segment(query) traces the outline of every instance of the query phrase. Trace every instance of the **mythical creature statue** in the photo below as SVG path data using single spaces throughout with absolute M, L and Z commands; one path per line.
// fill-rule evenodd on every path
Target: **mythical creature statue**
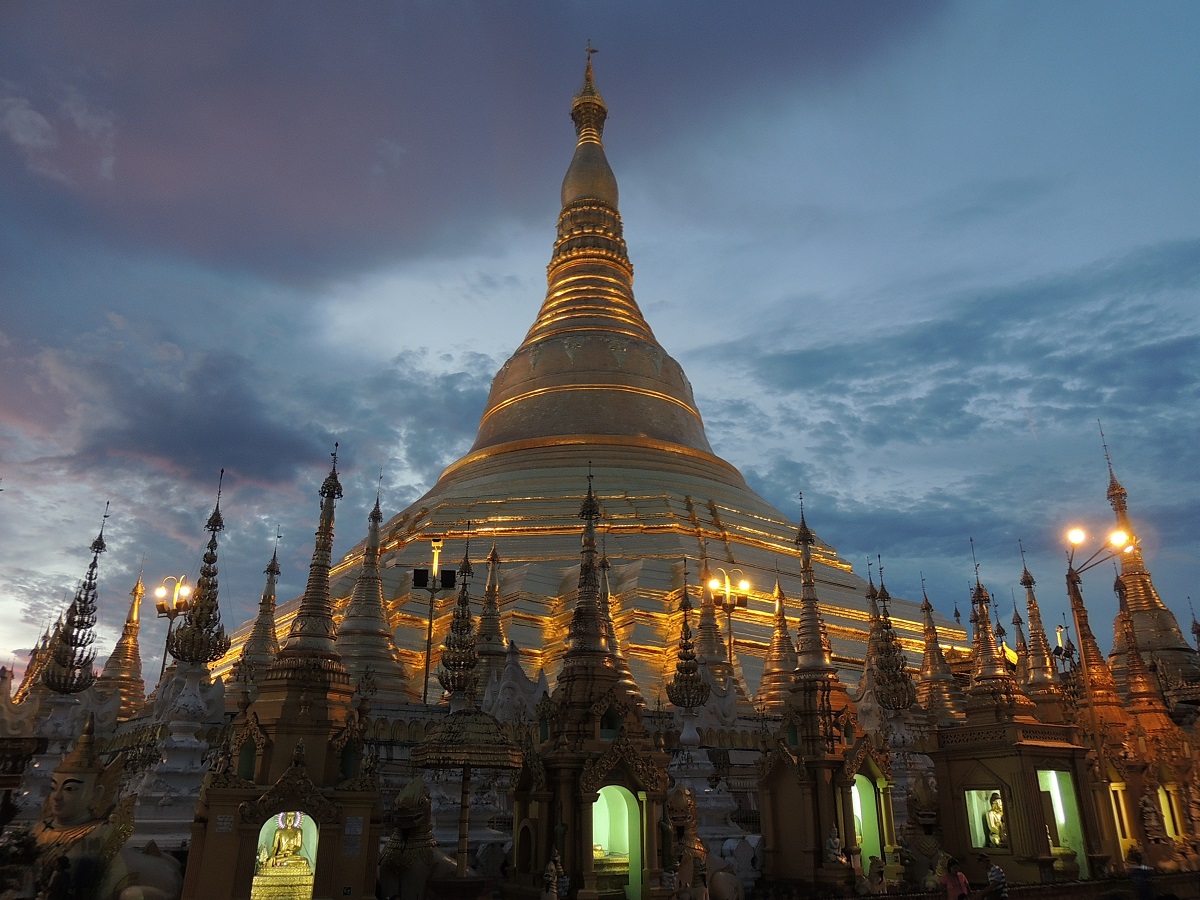
M 740 880 L 726 860 L 718 858 L 711 867 L 707 865 L 708 851 L 698 833 L 698 815 L 695 794 L 690 788 L 680 785 L 668 792 L 666 806 L 678 862 L 675 894 L 682 899 L 685 895 L 692 900 L 705 900 L 705 895 L 712 900 L 743 900 L 744 890 Z
M 429 790 L 422 779 L 416 777 L 397 797 L 393 807 L 393 830 L 381 852 L 379 864 L 379 879 L 385 900 L 402 897 L 406 900 L 426 900 L 429 879 L 453 877 L 456 873 L 456 862 L 439 849 L 433 833 L 431 800 Z
M 80 887 L 77 897 L 107 900 L 115 895 L 126 874 L 118 852 L 133 830 L 132 815 L 135 797 L 127 797 L 119 803 L 115 802 L 122 766 L 120 759 L 106 767 L 102 763 L 95 744 L 94 721 L 91 716 L 71 753 L 66 756 L 53 774 L 49 792 L 33 831 L 38 853 L 36 867 L 38 884 L 45 887 L 61 866 L 60 857 L 69 860 L 69 882 Z
M 137 795 L 129 795 L 117 802 L 117 791 L 124 763 L 120 756 L 105 767 L 96 746 L 94 720 L 90 715 L 81 737 L 56 770 L 51 781 L 51 789 L 32 833 L 38 853 L 34 871 L 41 887 L 45 888 L 58 870 L 65 870 L 77 900 L 177 900 L 183 886 L 177 861 L 161 855 L 152 845 L 141 851 L 122 847 L 133 830 L 133 812 Z

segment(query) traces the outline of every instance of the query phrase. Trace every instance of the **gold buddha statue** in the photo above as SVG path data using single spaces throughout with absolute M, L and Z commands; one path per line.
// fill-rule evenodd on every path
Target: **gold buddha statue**
M 119 852 L 133 830 L 133 808 L 137 797 L 131 796 L 116 804 L 115 797 L 122 766 L 120 757 L 107 767 L 101 764 L 95 743 L 94 719 L 90 716 L 72 752 L 65 757 L 54 773 L 49 791 L 33 833 L 38 850 L 37 875 L 40 885 L 45 886 L 60 865 L 60 857 L 68 859 L 72 884 L 84 887 L 89 893 L 79 893 L 80 897 L 108 898 L 114 894 L 127 875 Z
M 268 868 L 279 868 L 300 869 L 307 872 L 309 868 L 308 860 L 300 852 L 303 845 L 303 834 L 301 828 L 303 813 L 296 811 L 280 813 L 277 829 L 274 834 L 271 851 L 264 865 Z

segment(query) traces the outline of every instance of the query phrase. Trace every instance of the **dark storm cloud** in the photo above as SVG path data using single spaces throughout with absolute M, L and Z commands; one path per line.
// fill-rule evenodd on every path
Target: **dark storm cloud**
M 966 293 L 943 301 L 943 315 L 890 328 L 887 332 L 843 343 L 830 342 L 801 349 L 762 349 L 763 336 L 754 339 L 759 352 L 750 352 L 750 344 L 714 346 L 702 351 L 741 360 L 772 392 L 805 393 L 808 418 L 837 423 L 830 440 L 878 445 L 889 442 L 928 443 L 1010 426 L 1022 419 L 1094 417 L 1096 409 L 1135 422 L 1157 407 L 1172 409 L 1200 392 L 1200 338 L 1186 319 L 1187 295 L 1200 289 L 1200 240 L 1165 243 L 1074 272 Z M 806 339 L 799 329 L 773 337 L 774 346 Z
M 326 444 L 332 443 L 329 433 L 313 422 L 281 423 L 265 402 L 259 384 L 264 376 L 247 359 L 218 351 L 200 354 L 169 384 L 111 362 L 92 363 L 89 374 L 108 397 L 108 413 L 116 420 L 88 432 L 77 455 L 77 464 L 92 467 L 102 462 L 148 462 L 160 464 L 186 478 L 206 478 L 222 466 L 248 479 L 270 482 L 292 479 L 298 468 L 318 457 Z
M 496 216 L 540 216 L 557 180 L 544 178 L 547 147 L 558 167 L 570 151 L 569 97 L 577 87 L 584 39 L 589 35 L 606 51 L 600 84 L 622 110 L 628 153 L 663 136 L 658 124 L 751 94 L 780 93 L 851 70 L 939 15 L 940 4 L 794 4 L 748 12 L 674 4 L 609 4 L 599 9 L 569 5 L 460 3 L 379 5 L 322 12 L 273 5 L 133 5 L 93 11 L 42 4 L 10 5 L 0 44 L 8 75 L 0 87 L 0 127 L 6 215 L 54 230 L 102 232 L 107 243 L 160 246 L 199 259 L 288 279 L 320 279 L 453 242 L 467 246 L 489 232 L 485 223 Z M 682 58 L 704 59 L 684 72 L 674 62 Z M 579 35 L 568 47 L 560 43 L 564 33 Z M 622 60 L 639 59 L 637 72 Z

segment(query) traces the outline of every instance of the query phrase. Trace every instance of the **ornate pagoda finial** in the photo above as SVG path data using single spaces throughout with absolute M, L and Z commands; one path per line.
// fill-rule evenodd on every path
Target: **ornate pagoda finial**
M 493 675 L 502 673 L 507 661 L 506 640 L 503 632 L 500 610 L 500 581 L 499 570 L 502 561 L 495 540 L 487 557 L 487 579 L 478 627 L 476 645 L 479 662 L 479 688 L 482 695 Z
M 611 563 L 606 555 L 606 538 L 602 543 L 602 553 L 598 564 L 600 575 L 599 609 L 608 645 L 611 650 L 615 666 L 620 676 L 620 689 L 640 708 L 644 708 L 645 702 L 624 656 L 621 652 L 612 611 L 613 599 L 610 582 Z
M 110 508 L 107 502 L 100 531 L 90 546 L 92 557 L 83 582 L 77 590 L 50 648 L 48 658 L 42 671 L 42 682 L 53 692 L 65 695 L 78 694 L 92 685 L 96 678 L 92 665 L 96 653 L 92 646 L 97 613 L 97 572 L 99 555 L 107 550 L 103 535 Z
M 781 709 L 787 701 L 794 679 L 794 672 L 798 664 L 798 656 L 789 632 L 786 611 L 786 598 L 777 575 L 773 593 L 775 602 L 772 636 L 764 664 L 763 673 L 756 696 L 756 701 L 774 711 Z
M 975 658 L 971 684 L 967 692 L 966 712 L 969 718 L 977 716 L 1001 722 L 1016 717 L 1032 717 L 1035 706 L 1008 669 L 993 632 L 989 607 L 991 598 L 979 577 L 979 564 L 975 558 L 973 539 L 971 545 L 976 577 L 972 597 L 973 617 L 975 625 Z
M 596 524 L 600 517 L 600 508 L 593 491 L 593 477 L 589 470 L 587 491 L 578 516 L 585 521 L 581 541 L 581 562 L 576 601 L 568 634 L 568 651 L 564 666 L 583 664 L 587 657 L 603 656 L 608 657 L 611 652 L 600 613 L 600 594 Z
M 1110 453 L 1103 430 L 1101 421 L 1097 419 L 1105 458 L 1109 475 L 1109 484 L 1107 494 L 1109 502 L 1117 516 L 1119 521 L 1123 516 L 1127 515 L 1127 500 L 1128 496 L 1126 491 L 1116 477 L 1113 467 Z
M 571 117 L 575 125 L 579 143 L 591 143 L 600 144 L 605 120 L 607 116 L 607 106 L 595 86 L 592 63 L 592 56 L 598 52 L 589 41 L 586 50 L 587 58 L 584 82 L 572 105 Z
M 877 625 L 875 667 L 875 696 L 883 709 L 908 709 L 917 699 L 917 690 L 913 683 L 899 638 L 896 634 L 888 608 L 887 600 L 892 599 L 883 585 L 883 564 L 880 568 L 880 614 Z
M 437 676 L 440 683 L 449 694 L 452 709 L 463 708 L 476 697 L 477 680 L 476 673 L 477 659 L 475 626 L 470 607 L 469 582 L 471 572 L 469 558 L 465 552 L 459 572 L 459 588 L 458 599 L 452 615 L 450 628 L 445 639 Z
M 707 703 L 711 688 L 701 675 L 692 639 L 689 616 L 692 607 L 688 594 L 685 561 L 685 578 L 679 607 L 682 614 L 675 671 L 665 687 L 668 698 L 673 705 L 684 710 L 693 710 Z
M 120 694 L 120 703 L 117 715 L 118 721 L 125 721 L 135 716 L 143 706 L 145 694 L 138 637 L 140 629 L 140 606 L 145 594 L 143 571 L 139 571 L 138 579 L 130 593 L 131 602 L 122 633 L 96 681 L 96 692 L 109 697 L 115 692 Z
M 347 678 L 340 654 L 335 644 L 335 629 L 329 583 L 334 532 L 336 501 L 342 498 L 343 494 L 337 471 L 337 456 L 339 444 L 335 442 L 331 468 L 320 489 L 321 509 L 305 591 L 287 637 L 276 660 L 271 667 L 273 672 L 305 667 L 304 660 L 321 660 L 323 667 L 338 679 Z
M 221 623 L 218 602 L 218 547 L 217 534 L 225 528 L 219 506 L 224 469 L 220 473 L 216 504 L 204 527 L 210 534 L 203 557 L 199 576 L 192 600 L 185 613 L 183 624 L 169 634 L 167 650 L 176 660 L 204 665 L 218 660 L 228 651 L 231 642 Z
M 264 671 L 276 658 L 280 649 L 275 622 L 276 592 L 278 579 L 282 571 L 278 559 L 278 547 L 281 536 L 277 525 L 274 551 L 268 565 L 263 571 L 266 576 L 264 587 L 259 603 L 258 612 L 250 633 L 242 647 L 241 655 L 236 665 L 238 677 L 253 679 L 257 673 Z
M 933 616 L 933 607 L 927 595 L 922 574 L 922 598 L 923 630 L 925 646 L 920 674 L 916 686 L 916 699 L 933 720 L 940 724 L 951 724 L 963 719 L 964 696 L 961 687 L 953 674 L 940 646 L 937 628 Z
M 377 491 L 376 501 L 368 517 L 368 534 L 364 547 L 361 567 L 338 625 L 336 645 L 351 684 L 365 684 L 373 679 L 384 686 L 383 699 L 389 703 L 407 702 L 415 699 L 415 693 L 409 689 L 409 677 L 396 646 L 384 601 L 380 569 L 382 509 L 380 495 Z
M 820 612 L 811 552 L 816 539 L 804 520 L 804 512 L 802 507 L 801 526 L 795 539 L 801 553 L 801 605 L 796 642 L 797 672 L 808 671 L 820 674 L 832 671 L 830 647 Z
M 1122 583 L 1118 577 L 1115 587 L 1119 607 L 1118 620 L 1126 644 L 1126 693 L 1130 706 L 1130 711 L 1136 715 L 1151 712 L 1166 716 L 1167 710 L 1161 693 L 1143 659 L 1130 613 Z

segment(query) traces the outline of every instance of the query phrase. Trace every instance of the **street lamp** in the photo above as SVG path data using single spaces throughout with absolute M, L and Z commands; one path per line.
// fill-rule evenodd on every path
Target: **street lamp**
M 190 606 L 190 600 L 192 589 L 185 576 L 167 576 L 155 590 L 157 617 L 168 619 L 168 627 L 160 671 L 160 683 L 164 675 L 167 650 L 175 619 L 186 612 Z M 170 582 L 173 587 L 167 587 Z
M 715 593 L 723 590 L 718 606 L 725 612 L 727 619 L 728 651 L 728 660 L 731 666 L 734 661 L 733 649 L 734 639 L 732 628 L 732 620 L 733 612 L 739 608 L 746 609 L 748 602 L 748 593 L 751 586 L 749 581 L 745 579 L 743 571 L 737 568 L 727 571 L 722 567 L 717 567 L 723 578 L 723 586 L 722 580 L 714 577 L 708 583 L 709 589 Z M 736 582 L 736 590 L 733 581 L 734 574 L 743 576 Z
M 428 705 L 427 698 L 432 647 L 433 625 L 437 593 L 446 590 L 453 590 L 456 586 L 456 573 L 453 568 L 439 569 L 439 559 L 443 544 L 443 538 L 435 537 L 430 540 L 432 555 L 432 569 L 413 568 L 413 589 L 426 589 L 429 593 L 428 621 L 422 697 L 422 705 Z

